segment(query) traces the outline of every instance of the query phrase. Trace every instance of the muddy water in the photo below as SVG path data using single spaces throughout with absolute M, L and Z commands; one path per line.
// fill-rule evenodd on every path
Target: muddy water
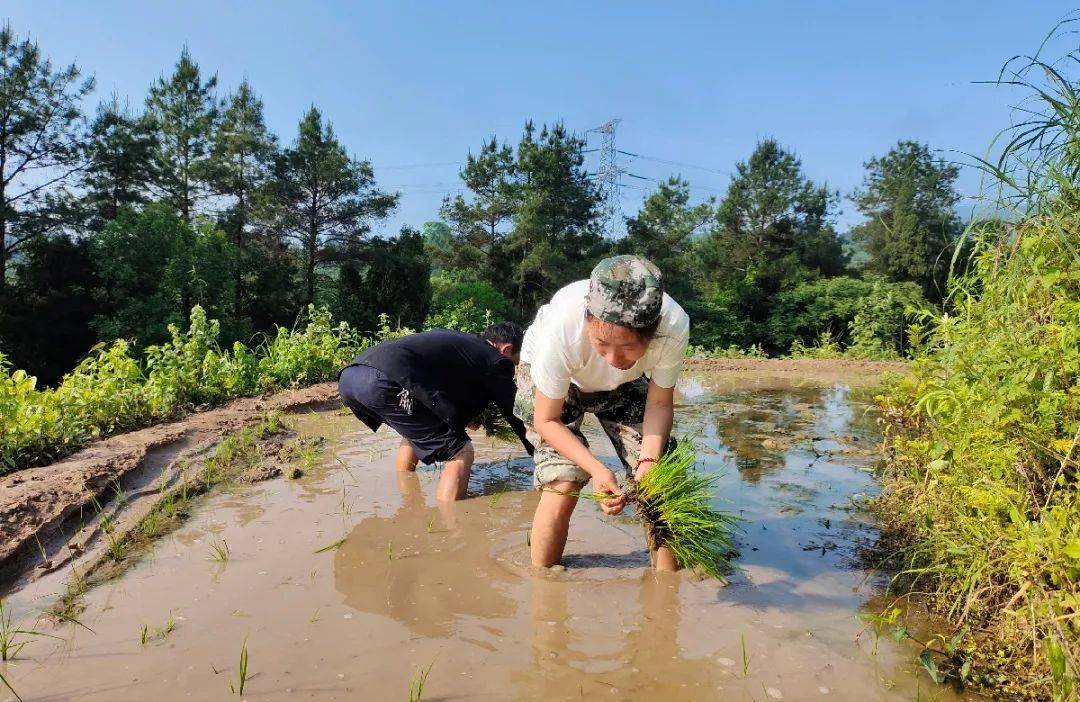
M 350 416 L 337 412 L 302 415 L 301 429 L 330 439 L 320 466 L 298 481 L 274 481 L 210 497 L 181 530 L 163 540 L 149 557 L 118 580 L 89 592 L 83 621 L 94 633 L 68 625 L 42 629 L 65 640 L 37 639 L 1 671 L 26 700 L 226 700 L 237 683 L 240 650 L 246 641 L 249 659 L 244 699 L 408 699 L 409 681 L 428 668 L 424 699 L 905 700 L 962 698 L 919 673 L 913 647 L 868 632 L 858 615 L 879 606 L 880 579 L 857 568 L 856 552 L 875 535 L 857 505 L 875 490 L 871 472 L 874 429 L 864 378 L 787 380 L 745 374 L 688 376 L 680 386 L 677 433 L 697 439 L 705 469 L 721 473 L 720 505 L 744 517 L 736 569 L 727 588 L 689 575 L 652 573 L 640 530 L 630 517 L 605 518 L 592 503 L 578 506 L 562 572 L 535 573 L 527 564 L 526 532 L 536 500 L 529 463 L 510 447 L 489 445 L 480 452 L 486 464 L 474 472 L 470 499 L 447 506 L 433 502 L 436 469 L 401 476 L 392 470 L 392 435 L 372 435 Z M 58 583 L 45 581 L 14 595 L 10 603 L 21 616 L 45 601 Z M 226 564 L 209 561 L 211 542 L 226 540 L 232 553 Z M 172 617 L 173 631 L 156 636 Z M 151 640 L 140 643 L 144 624 Z

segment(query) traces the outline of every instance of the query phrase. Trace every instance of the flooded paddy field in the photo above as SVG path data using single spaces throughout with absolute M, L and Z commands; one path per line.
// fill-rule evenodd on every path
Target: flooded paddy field
M 934 684 L 918 662 L 919 647 L 878 632 L 863 618 L 891 606 L 882 594 L 886 577 L 863 569 L 860 553 L 875 540 L 874 526 L 861 507 L 875 491 L 876 427 L 869 401 L 875 377 L 850 371 L 834 375 L 772 374 L 765 368 L 756 372 L 689 372 L 679 386 L 675 433 L 697 442 L 702 469 L 721 473 L 718 505 L 744 518 L 728 587 L 690 573 L 658 574 L 650 570 L 642 531 L 631 515 L 606 518 L 592 502 L 577 506 L 563 569 L 538 572 L 529 566 L 526 536 L 537 497 L 531 486 L 531 461 L 517 448 L 481 439 L 468 500 L 442 505 L 433 499 L 438 467 L 400 474 L 392 468 L 396 437 L 385 429 L 373 435 L 348 413 L 333 409 L 295 415 L 300 434 L 326 437 L 316 464 L 297 480 L 278 479 L 210 493 L 181 527 L 160 540 L 142 560 L 118 578 L 87 591 L 80 625 L 34 619 L 65 586 L 63 573 L 33 581 L 4 600 L 12 620 L 59 638 L 32 637 L 16 659 L 0 670 L 24 700 L 409 699 L 410 687 L 424 678 L 423 700 L 642 699 L 685 700 L 976 700 Z M 615 467 L 613 453 L 594 424 L 590 439 Z M 904 622 L 913 632 L 936 630 L 913 614 Z M 247 652 L 244 694 L 238 695 L 242 650 Z

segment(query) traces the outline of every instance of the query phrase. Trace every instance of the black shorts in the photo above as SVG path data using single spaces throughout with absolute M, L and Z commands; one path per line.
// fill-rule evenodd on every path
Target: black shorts
M 405 393 L 402 387 L 377 369 L 366 365 L 351 365 L 343 370 L 339 377 L 339 394 L 345 405 L 366 425 L 374 431 L 384 422 L 410 443 L 420 461 L 430 464 L 451 459 L 464 448 L 470 439 L 463 429 L 455 429 L 434 414 L 429 408 Z

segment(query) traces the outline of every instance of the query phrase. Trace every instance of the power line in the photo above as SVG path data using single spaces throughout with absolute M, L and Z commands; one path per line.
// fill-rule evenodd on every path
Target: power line
M 727 171 L 699 165 L 651 156 L 643 155 L 622 150 L 618 150 L 618 153 L 635 158 L 671 165 L 700 170 L 720 175 L 730 175 L 730 171 Z
M 442 162 L 422 163 L 386 165 L 372 165 L 377 170 L 395 170 L 421 168 L 432 167 L 459 166 L 463 164 L 459 160 L 452 162 Z

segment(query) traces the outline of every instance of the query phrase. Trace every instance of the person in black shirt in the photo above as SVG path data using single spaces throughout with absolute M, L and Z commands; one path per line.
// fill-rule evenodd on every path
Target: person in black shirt
M 525 427 L 513 410 L 516 388 L 514 377 L 524 332 L 519 325 L 507 322 L 490 326 L 479 336 L 441 328 L 382 342 L 359 356 L 339 374 L 340 398 L 364 424 L 375 432 L 384 422 L 402 436 L 396 463 L 398 470 L 415 470 L 416 463 L 445 462 L 436 496 L 438 500 L 455 500 L 464 498 L 475 453 L 465 428 L 478 428 L 477 418 L 490 403 L 496 406 L 531 456 L 533 447 L 525 437 Z

